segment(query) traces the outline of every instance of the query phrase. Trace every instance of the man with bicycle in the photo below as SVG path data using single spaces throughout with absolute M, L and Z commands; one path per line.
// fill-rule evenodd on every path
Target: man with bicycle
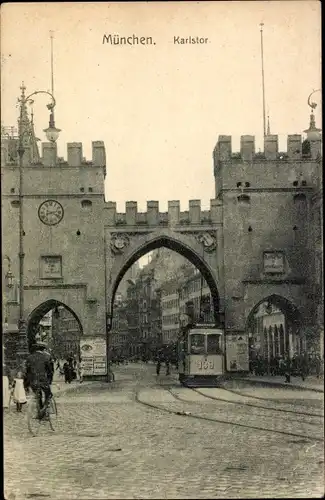
M 45 343 L 41 342 L 37 342 L 33 347 L 33 352 L 28 357 L 26 361 L 26 371 L 25 380 L 26 388 L 30 387 L 34 393 L 38 398 L 39 406 L 39 418 L 41 419 L 45 416 L 52 394 L 51 387 L 54 371 L 54 364 L 51 355 L 46 351 L 47 347 Z M 44 404 L 42 401 L 42 394 L 43 392 L 45 397 Z

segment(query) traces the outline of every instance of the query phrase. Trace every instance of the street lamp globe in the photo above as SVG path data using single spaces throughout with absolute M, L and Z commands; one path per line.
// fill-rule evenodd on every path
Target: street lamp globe
M 47 139 L 51 142 L 54 143 L 56 142 L 59 136 L 59 134 L 61 130 L 56 128 L 55 126 L 50 126 L 46 129 L 44 129 L 44 131 L 46 134 Z
M 6 276 L 7 284 L 8 288 L 12 288 L 13 286 L 13 275 L 11 271 L 12 270 L 8 270 L 6 274 Z

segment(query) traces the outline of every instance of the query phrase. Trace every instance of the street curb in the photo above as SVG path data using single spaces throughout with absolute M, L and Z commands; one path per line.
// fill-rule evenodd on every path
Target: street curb
M 75 391 L 82 387 L 84 387 L 92 384 L 95 381 L 88 381 L 90 382 L 85 382 L 66 387 L 52 391 L 54 395 L 55 398 L 57 398 L 66 393 Z
M 315 388 L 316 387 L 308 387 L 292 383 L 278 382 L 274 382 L 266 380 L 265 381 L 261 380 L 256 380 L 243 377 L 241 378 L 233 378 L 230 380 L 243 381 L 253 384 L 260 385 L 268 385 L 274 387 L 279 387 L 289 389 L 296 389 L 308 391 L 316 392 L 324 394 L 324 390 Z

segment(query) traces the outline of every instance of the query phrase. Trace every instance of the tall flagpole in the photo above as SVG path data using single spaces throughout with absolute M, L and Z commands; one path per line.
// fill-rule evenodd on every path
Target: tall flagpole
M 54 37 L 53 33 L 54 33 L 51 29 L 50 33 L 51 49 L 51 92 L 53 96 L 54 94 L 54 77 L 53 60 L 53 39 Z
M 264 63 L 263 44 L 263 29 L 264 23 L 260 23 L 261 43 L 261 56 L 262 76 L 262 84 L 263 104 L 263 126 L 264 138 L 266 135 L 266 123 L 265 104 L 265 93 L 264 74 Z

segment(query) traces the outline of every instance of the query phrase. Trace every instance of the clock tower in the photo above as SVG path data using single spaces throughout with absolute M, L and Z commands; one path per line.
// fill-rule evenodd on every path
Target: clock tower
M 66 159 L 58 157 L 56 144 L 44 141 L 39 152 L 32 124 L 24 109 L 24 127 L 29 130 L 28 139 L 24 145 L 25 152 L 23 156 L 23 198 L 19 197 L 19 171 L 18 138 L 14 131 L 9 133 L 2 129 L 1 148 L 3 254 L 10 256 L 14 281 L 7 307 L 9 320 L 8 335 L 18 329 L 19 309 L 19 208 L 21 198 L 23 202 L 24 224 L 23 228 L 24 264 L 24 316 L 28 324 L 39 321 L 44 314 L 58 304 L 66 306 L 76 317 L 84 335 L 105 335 L 105 284 L 103 227 L 104 187 L 106 158 L 104 144 L 101 140 L 92 142 L 92 158 L 90 162 L 84 159 L 81 142 L 68 142 Z M 119 242 L 116 251 L 124 243 Z

